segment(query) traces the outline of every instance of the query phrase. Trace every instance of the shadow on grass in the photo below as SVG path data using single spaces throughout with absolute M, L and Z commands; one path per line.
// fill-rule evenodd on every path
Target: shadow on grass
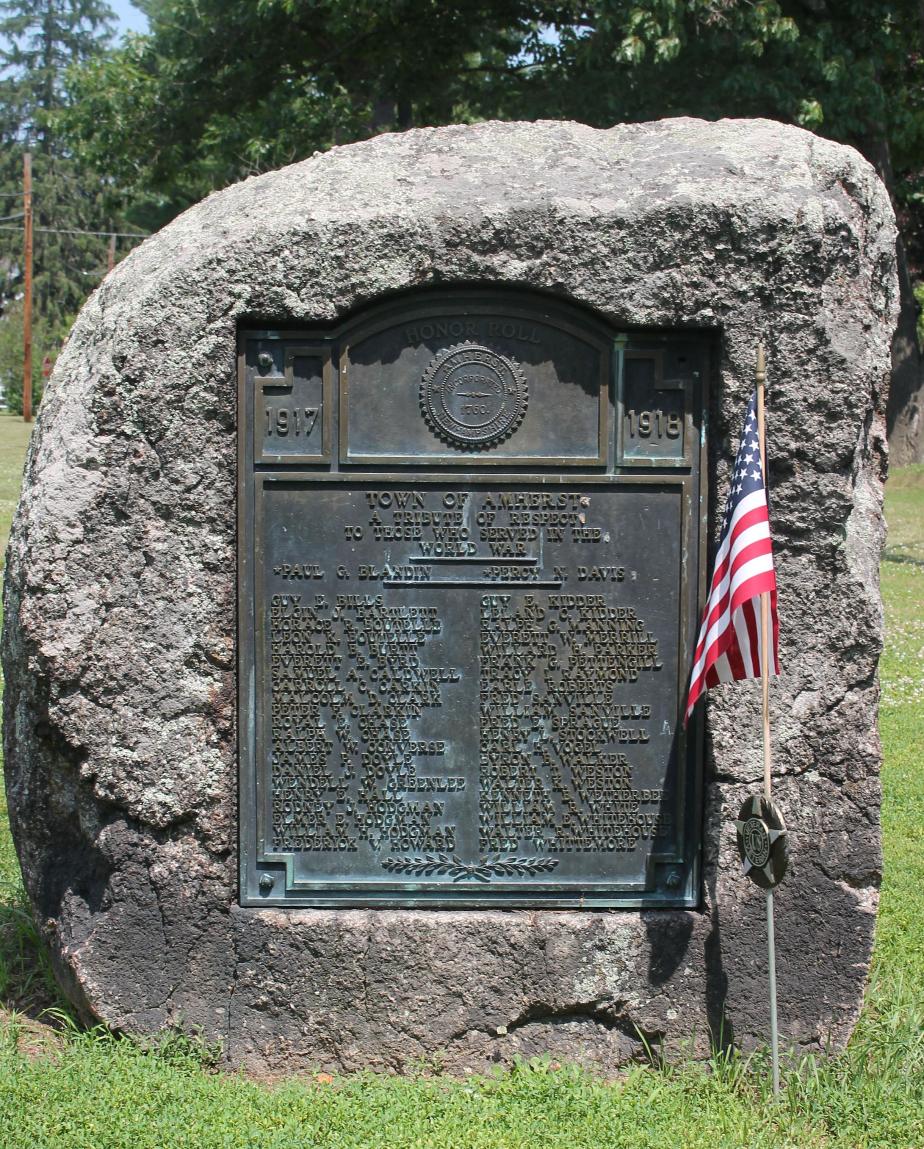
M 37 928 L 21 884 L 0 883 L 0 1012 L 59 1030 L 64 1018 L 73 1018 L 72 1012 L 56 983 L 49 954 Z
M 915 557 L 912 555 L 901 553 L 901 545 L 891 548 L 887 548 L 883 553 L 882 557 L 884 562 L 892 562 L 909 564 L 924 567 L 924 559 Z

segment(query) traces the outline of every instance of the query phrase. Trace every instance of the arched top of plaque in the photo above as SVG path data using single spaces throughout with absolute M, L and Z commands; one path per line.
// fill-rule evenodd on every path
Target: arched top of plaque
M 605 466 L 614 331 L 592 314 L 577 306 L 531 291 L 484 289 L 426 289 L 358 313 L 342 327 L 339 351 L 340 383 L 340 461 L 347 464 L 549 465 L 553 466 Z

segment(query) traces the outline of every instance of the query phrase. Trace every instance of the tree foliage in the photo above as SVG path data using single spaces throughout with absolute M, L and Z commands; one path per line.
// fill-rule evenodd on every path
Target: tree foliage
M 531 3 L 513 0 L 138 0 L 151 19 L 150 35 L 132 38 L 117 52 L 93 55 L 71 71 L 68 102 L 56 121 L 80 156 L 147 201 L 158 223 L 212 189 L 340 143 L 396 128 L 497 118 L 572 118 L 598 126 L 669 116 L 769 116 L 856 145 L 875 163 L 895 198 L 913 267 L 924 268 L 924 117 L 921 3 L 917 0 L 567 0 Z M 903 274 L 905 354 L 918 382 L 900 384 L 895 393 L 921 387 L 910 280 Z
M 102 0 L 4 0 L 0 7 L 0 187 L 11 193 L 2 200 L 12 218 L 0 235 L 0 382 L 15 405 L 22 386 L 21 357 L 13 349 L 22 343 L 23 238 L 21 229 L 23 152 L 32 152 L 34 228 L 34 362 L 36 395 L 41 388 L 40 364 L 45 354 L 55 354 L 72 317 L 107 267 L 107 239 L 80 233 L 103 229 L 112 215 L 112 189 L 107 181 L 92 173 L 73 156 L 58 134 L 56 118 L 65 101 L 64 79 L 68 68 L 84 64 L 104 50 L 110 36 L 112 12 Z
M 3 110 L 2 130 L 5 138 L 16 138 L 43 152 L 55 150 L 56 140 L 50 125 L 54 112 L 63 102 L 63 80 L 66 69 L 100 52 L 111 32 L 112 10 L 101 0 L 4 0 L 0 5 L 0 75 L 0 106 Z
M 23 304 L 20 298 L 8 305 L 0 318 L 0 381 L 3 387 L 3 400 L 7 408 L 15 414 L 22 414 L 23 404 Z M 41 399 L 44 383 L 44 363 L 46 355 L 51 362 L 66 336 L 70 325 L 69 317 L 57 318 L 37 313 L 34 318 L 32 333 L 33 337 L 32 388 L 33 405 L 37 407 Z
M 122 181 L 187 199 L 246 174 L 300 158 L 312 151 L 388 129 L 499 117 L 567 117 L 599 125 L 671 115 L 767 115 L 863 146 L 874 138 L 889 140 L 903 168 L 916 165 L 924 133 L 919 84 L 919 9 L 911 0 L 632 0 L 550 3 L 404 0 L 148 0 L 152 33 L 84 67 L 74 78 L 67 126 L 97 162 Z
M 539 38 L 539 26 L 528 4 L 517 3 L 444 3 L 434 0 L 162 0 L 149 5 L 151 36 L 131 38 L 119 52 L 97 60 L 73 75 L 72 100 L 64 122 L 87 156 L 133 189 L 162 192 L 179 205 L 252 172 L 279 166 L 329 146 L 393 128 L 464 121 L 504 113 L 506 92 L 528 68 L 525 57 Z
M 87 294 L 79 267 L 90 267 L 99 254 L 100 244 L 65 232 L 79 228 L 98 229 L 102 213 L 103 188 L 99 179 L 87 179 L 55 131 L 55 116 L 64 103 L 64 76 L 69 66 L 82 64 L 105 48 L 111 25 L 111 10 L 98 0 L 2 0 L 0 14 L 0 180 L 6 189 L 21 187 L 23 152 L 33 152 L 34 209 L 37 232 L 35 258 L 36 302 L 38 310 L 71 311 Z M 3 299 L 17 286 L 22 273 L 21 260 L 14 258 L 7 264 L 8 280 Z

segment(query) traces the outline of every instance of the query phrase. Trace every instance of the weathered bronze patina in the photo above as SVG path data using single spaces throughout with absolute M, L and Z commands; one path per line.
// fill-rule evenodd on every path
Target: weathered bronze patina
M 696 732 L 684 732 L 679 722 L 695 627 L 705 505 L 701 484 L 708 341 L 695 335 L 620 334 L 575 308 L 529 294 L 424 293 L 368 312 L 335 331 L 244 330 L 240 350 L 241 899 L 244 904 L 605 906 L 696 905 L 701 818 Z

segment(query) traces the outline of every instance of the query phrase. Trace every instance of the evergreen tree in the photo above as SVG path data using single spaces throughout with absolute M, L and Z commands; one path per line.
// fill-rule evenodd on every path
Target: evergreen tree
M 63 103 L 63 80 L 66 69 L 99 53 L 111 36 L 113 12 L 103 0 L 1 0 L 0 5 L 0 40 L 7 42 L 0 49 L 0 63 L 4 76 L 0 86 L 1 101 L 13 123 L 5 125 L 38 150 L 47 153 L 55 150 L 55 139 L 49 125 L 53 114 Z
M 37 398 L 41 385 L 41 362 L 46 354 L 54 357 L 76 311 L 107 269 L 107 237 L 81 233 L 114 228 L 118 203 L 112 187 L 68 152 L 56 130 L 57 116 L 65 100 L 65 78 L 68 68 L 86 63 L 107 48 L 111 34 L 112 10 L 101 0 L 1 0 L 0 11 L 0 185 L 5 194 L 0 214 L 17 216 L 22 210 L 21 190 L 23 153 L 32 152 L 34 229 L 34 388 Z M 0 233 L 0 379 L 15 408 L 21 400 L 21 340 L 23 273 L 21 219 L 12 219 Z

